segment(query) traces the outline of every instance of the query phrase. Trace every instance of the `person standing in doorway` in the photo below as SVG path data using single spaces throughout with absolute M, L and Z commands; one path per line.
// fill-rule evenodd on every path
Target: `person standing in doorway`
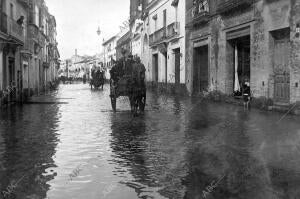
M 249 109 L 249 103 L 251 99 L 251 95 L 250 84 L 249 78 L 245 78 L 243 86 L 243 97 L 244 105 L 244 109 L 247 110 Z

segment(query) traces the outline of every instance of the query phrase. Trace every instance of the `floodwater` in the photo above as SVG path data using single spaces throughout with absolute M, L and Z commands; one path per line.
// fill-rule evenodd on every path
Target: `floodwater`
M 117 103 L 117 114 L 111 111 L 109 95 L 109 87 L 105 86 L 104 90 L 91 91 L 87 84 L 60 85 L 59 91 L 36 99 L 33 103 L 0 111 L 0 198 L 29 199 L 105 199 L 166 199 L 203 199 L 300 199 L 300 118 L 290 115 L 282 118 L 283 114 L 256 110 L 244 111 L 242 107 L 218 103 L 210 103 L 195 99 L 171 96 L 158 96 L 154 93 L 148 92 L 145 114 L 135 118 L 131 116 L 128 100 L 121 98 Z

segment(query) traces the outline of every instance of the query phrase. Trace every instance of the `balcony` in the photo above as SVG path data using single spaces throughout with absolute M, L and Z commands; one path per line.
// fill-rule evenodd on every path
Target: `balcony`
M 217 7 L 217 12 L 222 13 L 228 12 L 239 7 L 244 6 L 248 6 L 252 5 L 252 4 L 254 0 L 218 0 Z
M 19 4 L 20 3 L 24 6 L 29 7 L 29 4 L 28 0 L 18 0 Z
M 6 34 L 7 34 L 8 30 L 7 17 L 6 13 L 1 12 L 1 14 L 0 18 L 1 16 L 0 21 L 0 31 Z
M 192 18 L 193 24 L 194 25 L 203 23 L 207 23 L 209 20 L 210 16 L 209 11 L 210 11 L 208 1 L 206 0 L 201 0 L 203 1 L 198 1 L 193 7 L 191 11 Z
M 180 24 L 179 22 L 175 22 L 167 26 L 167 38 L 171 38 L 180 34 Z
M 162 42 L 166 37 L 166 27 L 164 27 L 160 29 L 149 36 L 149 45 L 153 45 L 157 43 Z
M 34 40 L 36 44 L 37 44 L 42 47 L 45 45 L 46 40 L 46 36 L 41 32 L 37 26 L 33 24 L 29 24 L 28 29 L 28 37 Z
M 8 34 L 18 40 L 24 43 L 25 41 L 24 28 L 20 25 L 15 20 L 11 18 L 7 18 L 8 20 Z

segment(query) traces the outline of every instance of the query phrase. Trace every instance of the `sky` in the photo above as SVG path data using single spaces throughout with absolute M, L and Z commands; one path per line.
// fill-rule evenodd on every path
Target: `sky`
M 59 52 L 60 50 L 61 60 L 69 58 L 75 54 L 75 49 L 77 49 L 79 55 L 93 55 L 101 52 L 103 38 L 108 39 L 119 32 L 120 30 L 119 26 L 129 18 L 129 8 L 130 0 L 45 0 L 51 14 L 55 16 L 57 24 L 57 37 Z M 101 34 L 99 37 L 97 34 L 98 25 L 100 26 Z

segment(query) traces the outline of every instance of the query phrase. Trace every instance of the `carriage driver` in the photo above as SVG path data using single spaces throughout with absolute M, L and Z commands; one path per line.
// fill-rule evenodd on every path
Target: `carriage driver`
M 145 87 L 145 81 L 144 83 L 145 77 L 145 71 L 146 71 L 145 67 L 141 62 L 141 61 L 140 57 L 137 56 L 134 61 L 134 64 L 132 66 L 132 74 L 133 76 L 139 84 L 141 84 L 142 87 Z

